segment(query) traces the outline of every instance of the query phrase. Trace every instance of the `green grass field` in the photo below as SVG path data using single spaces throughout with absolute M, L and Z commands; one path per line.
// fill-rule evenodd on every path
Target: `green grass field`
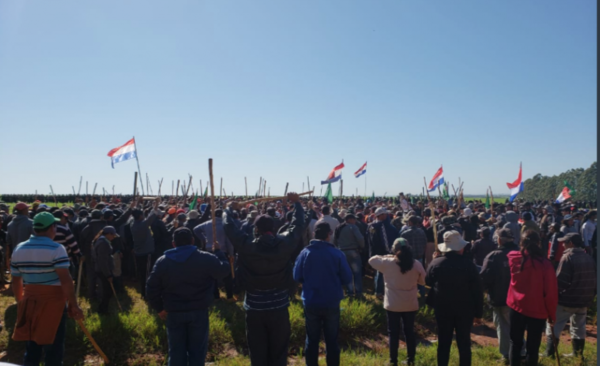
M 79 299 L 86 314 L 85 324 L 114 365 L 167 365 L 167 340 L 164 322 L 150 311 L 134 287 L 126 286 L 126 294 L 118 296 L 125 311 L 119 313 L 115 300 L 111 300 L 110 316 L 100 316 L 90 310 L 90 303 L 84 298 Z M 350 301 L 346 299 L 342 303 L 340 342 L 343 349 L 341 365 L 385 365 L 388 357 L 385 320 L 385 313 L 380 302 L 370 295 L 363 301 Z M 244 313 L 241 302 L 231 303 L 222 300 L 216 302 L 210 313 L 210 331 L 208 361 L 223 366 L 250 365 L 247 353 L 245 334 Z M 9 340 L 16 318 L 16 303 L 8 290 L 0 294 L 0 308 L 6 316 L 5 328 L 0 334 L 0 351 L 6 352 L 0 361 L 21 363 L 24 352 L 24 343 Z M 99 365 L 103 363 L 83 333 L 72 320 L 68 320 L 65 365 Z M 417 320 L 417 333 L 422 340 L 417 351 L 417 365 L 430 366 L 436 363 L 436 345 L 426 340 L 435 335 L 422 325 L 432 323 L 433 313 L 425 307 L 419 313 Z M 292 333 L 290 343 L 290 364 L 303 364 L 302 353 L 305 335 L 302 305 L 297 299 L 290 307 L 290 316 Z M 496 347 L 473 344 L 473 366 L 488 366 L 501 359 Z M 587 360 L 583 365 L 596 365 L 597 360 L 595 344 L 588 344 L 585 353 Z M 458 365 L 457 349 L 453 347 L 451 365 Z M 580 365 L 573 360 L 561 359 L 563 366 Z M 562 353 L 570 353 L 570 345 L 564 344 L 559 348 Z M 556 365 L 554 360 L 543 359 L 541 365 Z M 400 359 L 405 358 L 405 351 L 401 345 Z M 319 363 L 325 365 L 324 357 Z

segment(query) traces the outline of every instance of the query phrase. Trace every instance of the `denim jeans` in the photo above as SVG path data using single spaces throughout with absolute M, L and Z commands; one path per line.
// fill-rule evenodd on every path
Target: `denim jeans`
M 340 362 L 340 348 L 338 344 L 338 338 L 340 319 L 340 311 L 339 306 L 334 308 L 317 308 L 305 307 L 304 311 L 306 324 L 306 333 L 305 356 L 307 366 L 318 366 L 319 343 L 321 336 L 323 330 L 326 347 L 326 362 L 327 366 L 339 366 Z
M 586 339 L 586 320 L 587 308 L 571 308 L 558 305 L 557 309 L 556 320 L 554 326 L 554 333 L 558 340 L 560 334 L 566 325 L 567 321 L 570 321 L 570 331 L 571 339 Z M 551 327 L 548 323 L 546 326 L 546 334 L 549 338 L 551 335 Z
M 521 366 L 521 352 L 523 345 L 524 334 L 527 330 L 527 343 L 526 347 L 527 351 L 527 366 L 534 366 L 538 365 L 539 354 L 538 354 L 545 325 L 545 319 L 537 319 L 526 316 L 512 309 L 510 311 L 510 322 L 511 326 L 510 333 L 511 342 L 510 351 L 510 366 Z
M 414 331 L 414 324 L 417 311 L 409 312 L 397 312 L 387 311 L 387 323 L 389 339 L 390 359 L 390 363 L 394 365 L 398 364 L 398 351 L 399 345 L 400 323 L 402 323 L 402 328 L 407 347 L 407 363 L 414 363 L 416 351 L 416 337 Z
M 166 323 L 169 349 L 169 366 L 204 366 L 207 352 L 209 329 L 209 320 L 208 309 L 185 312 L 172 312 L 168 314 Z
M 39 345 L 33 341 L 28 341 L 26 345 L 26 352 L 24 358 L 24 366 L 39 366 L 42 356 L 42 351 L 45 355 L 44 361 L 46 366 L 63 366 L 64 345 L 66 332 L 66 322 L 67 314 L 65 309 L 55 337 L 54 343 L 51 345 Z
M 499 351 L 503 358 L 508 359 L 510 352 L 510 307 L 506 306 L 500 307 L 493 307 L 493 321 L 497 332 L 497 336 L 499 344 Z M 523 346 L 521 350 L 521 356 L 526 356 L 526 347 L 525 340 L 523 340 Z
M 378 295 L 383 295 L 384 293 L 384 280 L 382 272 L 376 271 L 374 278 L 375 286 L 375 294 Z
M 353 275 L 353 281 L 348 284 L 347 288 L 349 296 L 361 296 L 363 292 L 362 279 L 362 259 L 359 252 L 356 250 L 346 250 L 342 252 L 345 254 L 348 263 Z

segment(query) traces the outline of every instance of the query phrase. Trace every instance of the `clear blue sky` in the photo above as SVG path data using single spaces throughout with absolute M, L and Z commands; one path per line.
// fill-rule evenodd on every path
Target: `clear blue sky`
M 505 183 L 515 180 L 522 160 L 525 179 L 537 173 L 553 175 L 572 168 L 589 166 L 597 157 L 597 37 L 596 0 L 494 1 L 467 0 L 322 1 L 258 0 L 180 1 L 0 1 L 0 143 L 1 165 L 0 194 L 43 192 L 69 193 L 80 179 L 119 192 L 131 192 L 135 161 L 126 161 L 111 168 L 107 152 L 136 135 L 142 173 L 148 173 L 156 193 L 157 180 L 164 176 L 164 191 L 171 192 L 171 181 L 194 175 L 194 187 L 208 179 L 208 157 L 214 158 L 216 180 L 223 176 L 225 190 L 243 195 L 246 176 L 251 194 L 257 190 L 260 176 L 265 177 L 272 194 L 282 193 L 287 181 L 291 190 L 300 191 L 307 175 L 320 192 L 319 182 L 344 158 L 344 193 L 364 193 L 364 178 L 355 179 L 352 173 L 368 160 L 368 194 L 420 193 L 424 175 L 428 180 L 443 163 L 446 179 L 456 186 L 460 176 L 467 194 L 481 194 L 490 184 L 497 195 L 509 193 Z

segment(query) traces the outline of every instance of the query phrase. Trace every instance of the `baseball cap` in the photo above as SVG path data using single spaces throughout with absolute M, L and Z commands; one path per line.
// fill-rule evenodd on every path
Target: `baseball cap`
M 93 209 L 91 213 L 91 218 L 94 219 L 100 219 L 102 216 L 102 212 L 100 210 L 96 209 Z
M 508 228 L 503 228 L 498 231 L 498 236 L 501 238 L 511 239 L 514 240 L 514 237 L 511 230 Z
M 381 207 L 377 209 L 374 214 L 376 215 L 374 216 L 377 216 L 385 214 L 389 214 L 389 212 L 386 208 L 382 207 Z
M 408 241 L 405 239 L 400 237 L 400 238 L 395 239 L 392 246 L 392 252 L 397 252 L 401 247 L 406 246 L 408 245 Z
M 52 213 L 46 212 L 41 212 L 43 213 L 39 213 L 34 217 L 33 222 L 33 228 L 37 230 L 42 230 L 47 228 L 55 224 L 61 220 L 59 219 L 54 217 Z
M 173 242 L 174 240 L 176 246 L 184 245 L 188 245 L 192 243 L 193 241 L 193 234 L 191 230 L 189 228 L 185 227 L 181 227 L 181 228 L 176 229 L 173 234 Z
M 113 211 L 109 209 L 105 209 L 103 212 L 103 218 L 106 219 L 111 218 L 109 217 L 114 217 L 116 216 Z
M 580 234 L 576 233 L 569 233 L 564 236 L 558 239 L 556 239 L 560 242 L 572 242 L 574 246 L 578 247 L 582 247 L 583 245 L 583 241 Z
M 26 203 L 22 202 L 18 202 L 14 207 L 15 210 L 21 210 L 28 209 L 29 207 Z
M 117 236 L 115 237 L 120 237 L 117 233 L 116 229 L 112 226 L 105 226 L 103 229 L 103 234 L 112 234 Z
M 53 213 L 53 215 L 54 217 L 59 219 L 64 217 L 68 217 L 67 213 L 66 213 L 62 211 L 58 210 Z

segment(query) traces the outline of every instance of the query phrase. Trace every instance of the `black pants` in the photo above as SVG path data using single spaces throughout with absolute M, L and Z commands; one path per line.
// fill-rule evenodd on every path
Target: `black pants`
M 146 286 L 146 282 L 152 268 L 151 257 L 151 255 L 144 255 L 142 256 L 137 256 L 135 257 L 137 268 L 137 279 L 141 287 L 140 291 L 141 295 L 145 300 Z
M 526 348 L 527 352 L 527 366 L 538 365 L 539 354 L 538 353 L 542 339 L 542 335 L 546 327 L 546 320 L 528 317 L 512 309 L 510 311 L 510 322 L 511 326 L 510 331 L 510 362 L 511 366 L 517 366 L 521 365 L 521 350 L 523 346 L 524 334 L 527 330 Z
M 447 366 L 449 362 L 450 353 L 453 337 L 453 333 L 456 332 L 456 338 L 459 354 L 460 366 L 471 366 L 471 342 L 470 335 L 474 318 L 471 314 L 455 314 L 450 312 L 436 311 L 435 315 L 438 329 L 438 345 L 437 356 L 438 366 Z
M 289 317 L 288 308 L 269 311 L 246 311 L 246 333 L 251 363 L 252 366 L 283 366 L 287 365 L 288 351 L 288 345 L 291 332 Z
M 400 324 L 402 321 L 402 327 L 407 347 L 407 362 L 412 363 L 414 362 L 416 351 L 416 337 L 414 331 L 414 324 L 417 311 L 411 312 L 397 312 L 387 311 L 387 323 L 389 339 L 390 359 L 390 363 L 394 365 L 398 364 L 398 350 L 399 344 Z
M 109 302 L 113 295 L 112 289 L 109 282 L 107 277 L 102 274 L 101 272 L 97 272 L 96 274 L 102 287 L 101 292 L 101 301 L 98 308 L 98 314 L 108 314 L 108 308 Z

